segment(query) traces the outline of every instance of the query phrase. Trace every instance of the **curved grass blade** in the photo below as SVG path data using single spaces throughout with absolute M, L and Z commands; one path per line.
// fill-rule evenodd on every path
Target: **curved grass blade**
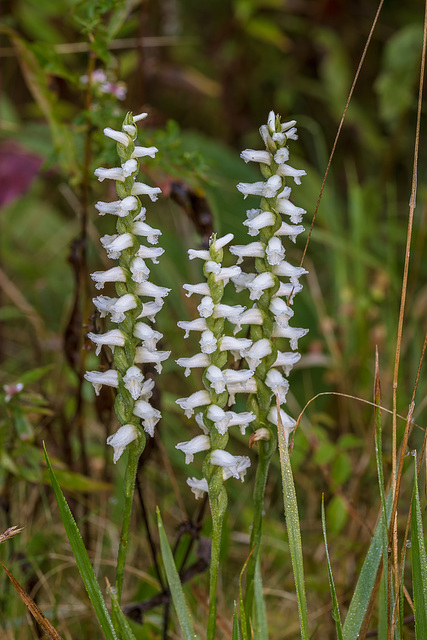
M 46 461 L 49 471 L 50 478 L 57 502 L 62 521 L 74 555 L 78 568 L 86 589 L 95 611 L 96 615 L 104 633 L 106 640 L 117 640 L 117 636 L 107 609 L 104 599 L 78 528 L 76 523 L 54 474 L 46 449 L 43 443 Z
M 359 577 L 350 605 L 343 627 L 343 640 L 354 640 L 358 637 L 369 602 L 372 590 L 375 584 L 377 571 L 382 557 L 383 539 L 383 526 L 382 519 L 380 518 L 360 573 Z M 387 527 L 389 524 L 391 515 L 392 501 L 392 493 L 390 490 L 386 500 Z
M 169 543 L 167 539 L 159 509 L 157 506 L 157 518 L 162 558 L 167 577 L 169 587 L 181 629 L 186 640 L 195 640 L 197 637 L 194 631 L 190 613 L 186 601 L 185 596 Z
M 124 614 L 122 610 L 118 601 L 117 594 L 117 589 L 111 586 L 107 579 L 107 589 L 111 600 L 112 608 L 112 614 L 115 621 L 120 638 L 120 640 L 137 640 L 132 630 L 128 620 Z
M 262 581 L 260 566 L 260 556 L 258 555 L 256 563 L 254 581 L 254 615 L 253 636 L 255 640 L 268 640 L 268 631 L 266 609 L 264 596 L 263 592 Z
M 307 606 L 304 582 L 304 574 L 302 548 L 297 500 L 290 461 L 287 439 L 285 435 L 285 431 L 278 412 L 278 437 L 281 469 L 283 496 L 287 530 L 298 603 L 300 622 L 301 636 L 303 640 L 309 640 Z
M 234 601 L 233 623 L 232 632 L 232 640 L 241 640 L 241 636 L 239 626 L 239 621 L 236 601 Z
M 324 494 L 322 494 L 321 514 L 322 522 L 322 526 L 325 545 L 329 580 L 332 602 L 332 616 L 336 624 L 337 636 L 338 640 L 343 640 L 343 633 L 340 615 L 339 606 L 334 583 L 328 548 L 326 529 L 325 511 L 324 504 Z
M 416 457 L 415 460 L 415 474 L 411 516 L 411 537 L 413 590 L 416 638 L 427 638 L 427 595 L 426 591 L 427 579 L 427 562 L 423 531 L 421 510 L 418 490 Z

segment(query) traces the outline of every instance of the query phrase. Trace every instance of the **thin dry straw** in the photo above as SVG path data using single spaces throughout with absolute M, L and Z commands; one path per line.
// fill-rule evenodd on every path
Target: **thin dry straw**
M 419 148 L 420 127 L 422 106 L 422 100 L 425 66 L 425 61 L 427 38 L 427 1 L 425 7 L 423 41 L 418 98 L 417 118 L 411 192 L 405 254 L 405 259 L 398 324 L 398 328 L 393 379 L 393 418 L 392 441 L 392 481 L 393 495 L 395 499 L 397 474 L 397 396 L 398 376 L 403 328 L 403 323 L 405 307 L 408 277 L 409 267 L 410 249 L 412 234 L 414 211 L 416 202 L 417 182 L 417 172 Z M 395 585 L 395 593 L 398 593 L 399 580 L 398 563 L 397 512 L 393 520 L 393 561 Z
M 384 2 L 384 0 L 380 0 L 380 2 L 367 39 L 351 88 L 348 97 L 343 113 L 337 132 L 329 159 L 328 163 L 322 183 L 314 214 L 301 260 L 300 266 L 302 266 L 305 258 L 317 214 L 328 174 L 343 125 L 350 102 L 369 46 Z

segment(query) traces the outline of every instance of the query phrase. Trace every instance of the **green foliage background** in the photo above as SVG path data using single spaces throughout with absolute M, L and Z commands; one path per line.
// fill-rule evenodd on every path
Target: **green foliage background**
M 158 1 L 92 0 L 88 1 L 6 0 L 1 5 L 2 90 L 0 97 L 0 201 L 0 384 L 24 383 L 24 390 L 7 402 L 3 393 L 0 417 L 0 530 L 16 524 L 26 527 L 21 535 L 0 548 L 0 556 L 65 637 L 99 637 L 60 525 L 42 453 L 43 439 L 84 536 L 100 582 L 113 572 L 121 511 L 122 463 L 113 468 L 104 440 L 116 427 L 109 393 L 95 401 L 90 385 L 82 384 L 82 371 L 99 365 L 85 336 L 95 322 L 89 273 L 107 265 L 98 238 L 112 229 L 111 220 L 98 217 L 92 203 L 113 198 L 107 187 L 94 181 L 93 169 L 116 164 L 114 146 L 101 133 L 105 126 L 117 128 L 127 110 L 150 112 L 139 137 L 142 144 L 159 146 L 158 159 L 143 165 L 148 180 L 163 188 L 166 197 L 148 209 L 149 222 L 162 230 L 163 259 L 152 271 L 155 283 L 174 288 L 158 321 L 164 345 L 173 352 L 158 382 L 163 418 L 154 444 L 147 449 L 140 476 L 149 519 L 154 523 L 154 506 L 159 503 L 166 528 L 171 537 L 189 519 L 196 523 L 200 509 L 184 482 L 190 470 L 173 446 L 196 433 L 173 401 L 201 387 L 196 374 L 185 380 L 173 359 L 195 353 L 195 340 L 184 341 L 175 321 L 194 317 L 196 302 L 183 296 L 181 284 L 199 281 L 198 265 L 187 261 L 186 250 L 206 242 L 208 230 L 234 233 L 236 242 L 245 242 L 244 211 L 257 203 L 243 200 L 234 185 L 260 178 L 256 168 L 245 165 L 238 155 L 245 147 L 262 148 L 257 131 L 271 109 L 298 122 L 299 141 L 292 146 L 290 164 L 308 171 L 301 187 L 294 189 L 295 203 L 307 209 L 307 229 L 315 208 L 334 137 L 376 9 L 371 2 L 348 3 L 344 0 L 304 3 L 276 0 Z M 290 377 L 289 412 L 296 417 L 307 402 L 320 392 L 333 391 L 372 401 L 375 346 L 379 347 L 383 406 L 391 409 L 392 379 L 411 180 L 423 16 L 418 2 L 385 2 L 347 117 L 322 199 L 305 262 L 310 273 L 294 306 L 298 325 L 311 330 L 301 342 L 302 360 Z M 333 637 L 320 517 L 321 493 L 325 494 L 329 546 L 340 607 L 345 610 L 375 523 L 379 503 L 375 471 L 373 409 L 356 400 L 326 394 L 309 404 L 295 439 L 292 461 L 299 504 L 313 638 Z M 399 384 L 398 411 L 406 415 L 426 329 L 426 147 L 422 124 L 416 209 Z M 281 505 L 279 459 L 275 459 L 268 486 L 263 571 L 271 638 L 298 638 L 299 632 Z M 229 483 L 231 502 L 225 534 L 221 629 L 229 634 L 240 569 L 246 558 L 251 498 L 250 484 Z M 125 585 L 127 601 L 144 601 L 161 589 L 149 552 L 141 509 L 136 508 L 129 574 Z M 0 609 L 7 638 L 33 638 L 23 605 L 11 591 L 6 577 L 0 577 Z M 103 69 L 112 84 L 125 83 L 128 91 L 123 101 L 81 80 L 96 69 Z M 188 591 L 196 619 L 203 621 L 206 579 L 202 572 L 191 581 Z M 422 370 L 413 419 L 425 426 L 426 375 Z M 159 632 L 162 608 L 148 609 L 144 629 Z M 384 415 L 386 479 L 389 473 L 391 419 Z M 405 468 L 402 496 L 409 508 L 413 467 Z M 299 262 L 307 232 L 288 253 L 288 261 Z M 230 446 L 236 453 L 247 447 L 247 439 L 236 435 Z M 409 446 L 418 449 L 424 432 L 414 427 Z M 210 527 L 206 513 L 199 516 L 203 533 Z

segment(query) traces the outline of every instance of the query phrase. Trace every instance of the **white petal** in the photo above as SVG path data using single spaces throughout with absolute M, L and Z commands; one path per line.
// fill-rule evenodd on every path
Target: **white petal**
M 306 170 L 298 170 L 284 163 L 279 165 L 277 170 L 277 174 L 283 177 L 293 177 L 295 184 L 300 185 L 301 183 L 301 177 L 306 175 Z
M 123 377 L 123 380 L 125 384 L 125 388 L 129 391 L 132 397 L 135 402 L 139 398 L 141 393 L 144 376 L 139 368 L 135 366 L 130 366 Z
M 217 341 L 212 331 L 207 330 L 202 333 L 201 338 L 199 342 L 202 353 L 206 354 L 210 354 L 214 353 L 217 347 Z
M 194 414 L 194 409 L 198 407 L 207 405 L 211 403 L 210 394 L 205 390 L 201 390 L 194 393 L 186 398 L 181 398 L 176 400 L 176 402 L 184 411 L 186 416 L 189 418 Z
M 207 283 L 200 283 L 198 284 L 185 284 L 183 285 L 183 289 L 187 292 L 186 296 L 190 298 L 193 293 L 199 294 L 205 296 L 209 296 L 210 292 L 210 291 L 209 287 Z
M 151 259 L 155 265 L 159 263 L 158 258 L 164 253 L 164 249 L 159 247 L 148 247 L 141 245 L 135 255 L 143 259 Z
M 191 321 L 178 321 L 176 326 L 185 330 L 185 334 L 184 338 L 188 338 L 190 330 L 201 331 L 205 331 L 207 328 L 206 320 L 203 318 L 197 318 Z
M 117 346 L 123 347 L 125 344 L 125 335 L 118 329 L 114 329 L 102 334 L 95 334 L 91 332 L 87 334 L 93 343 L 97 345 L 96 350 L 96 355 L 99 355 L 102 346 L 105 345 L 110 347 L 114 353 L 114 347 Z
M 249 149 L 247 149 L 241 152 L 240 157 L 247 163 L 251 161 L 265 164 L 270 165 L 271 163 L 271 154 L 267 151 L 260 151 Z
M 177 359 L 176 362 L 178 365 L 185 368 L 184 374 L 187 378 L 189 376 L 192 368 L 204 368 L 209 366 L 210 362 L 209 356 L 204 353 L 200 353 L 202 354 L 197 354 L 191 357 L 185 357 Z
M 280 408 L 280 417 L 284 430 L 286 445 L 288 445 L 290 436 L 296 425 L 296 421 L 287 414 Z M 276 407 L 272 407 L 268 414 L 268 420 L 274 424 L 274 425 L 278 426 L 278 413 Z
M 216 251 L 223 248 L 225 246 L 230 242 L 231 242 L 234 237 L 233 233 L 229 233 L 225 235 L 225 236 L 211 240 L 211 247 Z
M 199 258 L 205 261 L 208 260 L 210 255 L 208 250 L 199 250 L 189 249 L 188 252 L 189 259 L 192 260 L 196 258 Z
M 285 250 L 279 237 L 273 236 L 269 241 L 266 250 L 266 256 L 267 262 L 271 265 L 277 265 L 283 261 L 285 256 Z M 274 268 L 273 271 L 274 274 Z
M 127 147 L 131 140 L 127 134 L 120 131 L 113 130 L 112 128 L 108 127 L 103 129 L 104 135 L 114 140 L 124 146 Z
M 88 381 L 93 384 L 96 395 L 99 395 L 100 390 L 103 385 L 110 386 L 116 388 L 118 387 L 118 375 L 117 371 L 113 370 L 108 370 L 104 372 L 90 371 L 85 373 L 84 378 Z
M 132 261 L 130 266 L 130 270 L 132 274 L 132 280 L 135 282 L 140 284 L 147 280 L 150 274 L 150 271 L 141 257 L 135 257 Z
M 295 243 L 297 236 L 305 230 L 302 225 L 292 225 L 282 222 L 281 227 L 276 231 L 274 235 L 279 236 L 287 236 Z
M 243 260 L 244 257 L 251 257 L 260 258 L 264 257 L 265 253 L 265 245 L 260 242 L 254 242 L 244 245 L 234 245 L 229 247 L 230 253 L 238 257 L 237 264 L 240 264 Z
M 208 484 L 206 478 L 199 479 L 193 477 L 191 478 L 187 478 L 186 482 L 189 486 L 194 494 L 197 500 L 203 498 L 204 494 L 208 492 Z
M 293 224 L 299 224 L 303 216 L 307 212 L 302 208 L 296 206 L 292 203 L 286 197 L 282 198 L 279 197 L 276 202 L 276 210 L 280 213 L 285 214 L 290 216 L 290 219 Z
M 268 355 L 271 355 L 272 349 L 270 341 L 264 338 L 255 342 L 248 350 L 246 350 L 243 354 L 251 370 L 255 370 L 259 365 L 262 359 Z
M 158 195 L 162 193 L 161 189 L 157 187 L 151 187 L 143 183 L 135 182 L 130 193 L 135 196 L 138 195 L 148 195 L 153 202 L 158 199 Z
M 211 383 L 211 387 L 214 389 L 215 393 L 219 394 L 225 391 L 225 377 L 223 372 L 215 365 L 208 366 L 206 373 L 206 377 L 209 381 Z
M 95 287 L 98 289 L 103 289 L 105 283 L 110 282 L 126 282 L 126 275 L 121 267 L 117 266 L 105 271 L 97 271 L 91 274 L 90 273 L 91 277 L 95 283 Z
M 249 283 L 247 287 L 250 292 L 250 300 L 258 300 L 264 292 L 269 288 L 273 287 L 275 283 L 274 276 L 269 272 L 265 272 L 258 275 Z
M 132 158 L 148 157 L 154 158 L 158 150 L 155 146 L 147 147 L 137 146 L 136 145 L 132 154 Z
M 98 179 L 101 183 L 105 179 L 110 179 L 122 182 L 126 179 L 123 173 L 123 169 L 118 167 L 112 168 L 105 168 L 101 167 L 95 170 L 94 174 Z
M 272 337 L 280 338 L 281 337 L 288 338 L 290 341 L 290 346 L 292 350 L 298 349 L 298 340 L 304 336 L 308 333 L 309 329 L 301 328 L 290 327 L 289 325 L 286 327 L 281 327 L 275 323 L 273 330 Z
M 259 231 L 264 228 L 273 225 L 276 219 L 274 213 L 267 211 L 259 211 L 261 212 L 257 215 L 244 221 L 243 224 L 248 227 L 248 231 L 249 235 L 254 236 L 258 235 Z
M 144 222 L 140 220 L 133 223 L 132 229 L 133 233 L 140 236 L 147 237 L 147 241 L 151 244 L 157 244 L 159 235 L 162 235 L 161 231 L 153 228 Z
M 207 296 L 203 297 L 200 303 L 197 308 L 200 316 L 203 318 L 207 318 L 211 316 L 214 310 L 214 304 L 212 299 L 210 296 Z
M 169 358 L 171 351 L 150 351 L 144 347 L 137 347 L 135 356 L 134 361 L 138 364 L 150 363 L 156 365 L 154 367 L 159 374 L 162 370 L 162 362 Z
M 287 379 L 276 369 L 270 369 L 267 374 L 265 379 L 265 383 L 272 391 L 275 396 L 279 395 L 279 403 L 282 404 L 286 402 L 286 398 L 289 387 L 289 383 Z
M 125 177 L 129 177 L 136 172 L 137 172 L 138 168 L 138 164 L 136 160 L 134 159 L 130 159 L 123 163 L 122 166 L 123 174 Z
M 123 234 L 105 235 L 100 238 L 101 243 L 106 250 L 108 257 L 112 259 L 116 259 L 120 257 L 121 251 L 131 247 L 133 244 L 133 236 L 127 232 Z
M 164 287 L 159 286 L 147 281 L 137 284 L 135 292 L 138 294 L 136 295 L 151 297 L 155 297 L 155 302 L 159 304 L 162 298 L 166 297 L 170 293 L 171 289 Z
M 209 436 L 205 435 L 199 435 L 189 441 L 179 443 L 174 447 L 184 452 L 185 456 L 185 463 L 188 464 L 194 461 L 194 454 L 199 453 L 197 452 L 205 451 L 211 448 L 211 442 Z
M 127 446 L 132 442 L 138 437 L 138 431 L 135 426 L 130 424 L 122 425 L 117 432 L 107 438 L 107 444 L 111 445 L 114 449 L 113 458 L 115 464 L 121 456 Z
M 300 360 L 301 356 L 300 352 L 282 352 L 278 351 L 276 360 L 273 365 L 275 367 L 283 367 L 285 375 L 289 375 L 290 372 L 294 365 Z

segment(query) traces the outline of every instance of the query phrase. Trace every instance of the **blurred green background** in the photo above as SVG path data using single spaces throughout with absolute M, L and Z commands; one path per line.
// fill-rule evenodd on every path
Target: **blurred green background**
M 373 2 L 336 0 L 216 0 L 100 1 L 4 0 L 1 4 L 0 185 L 0 385 L 7 385 L 0 404 L 0 529 L 25 524 L 24 533 L 0 549 L 0 556 L 65 637 L 99 637 L 63 532 L 42 459 L 41 444 L 45 440 L 102 582 L 104 574 L 112 578 L 120 523 L 123 460 L 114 469 L 104 440 L 116 427 L 110 392 L 96 398 L 81 374 L 99 364 L 85 335 L 97 323 L 91 299 L 95 292 L 88 273 L 108 266 L 98 238 L 113 231 L 113 220 L 98 217 L 93 202 L 113 199 L 113 192 L 92 177 L 95 167 L 116 165 L 115 147 L 101 132 L 106 125 L 117 129 L 127 111 L 150 113 L 140 130 L 139 143 L 159 147 L 158 158 L 143 165 L 147 180 L 163 189 L 165 197 L 148 208 L 148 222 L 161 230 L 164 255 L 153 271 L 153 282 L 174 288 L 157 320 L 165 348 L 173 352 L 158 380 L 158 403 L 164 413 L 155 439 L 146 450 L 140 475 L 145 505 L 151 522 L 158 503 L 172 541 L 187 520 L 196 521 L 200 509 L 184 482 L 193 472 L 173 445 L 198 433 L 173 401 L 201 387 L 197 372 L 185 379 L 173 359 L 196 353 L 196 339 L 185 340 L 175 321 L 194 318 L 197 301 L 183 297 L 181 284 L 200 281 L 199 265 L 187 261 L 186 249 L 205 244 L 210 232 L 234 233 L 236 243 L 247 242 L 244 210 L 257 204 L 240 196 L 235 183 L 260 179 L 257 169 L 238 158 L 242 148 L 263 148 L 258 129 L 271 110 L 298 122 L 299 141 L 290 143 L 290 165 L 308 172 L 293 194 L 296 205 L 306 208 L 305 232 L 287 251 L 287 260 L 298 264 L 301 256 L 342 112 L 376 11 Z M 289 413 L 295 417 L 316 394 L 329 391 L 372 401 L 375 349 L 378 345 L 384 408 L 391 408 L 392 381 L 412 173 L 423 19 L 419 2 L 389 0 L 383 7 L 350 105 L 325 188 L 304 265 L 310 272 L 294 305 L 296 326 L 311 328 L 300 344 L 302 359 L 290 376 Z M 345 609 L 374 525 L 379 503 L 375 468 L 373 408 L 356 400 L 328 394 L 313 401 L 303 415 L 292 456 L 299 502 L 313 637 L 332 638 L 320 517 L 321 492 L 325 493 L 329 538 L 341 607 Z M 404 416 L 410 402 L 426 327 L 426 148 L 422 122 L 417 195 L 398 392 L 398 411 Z M 300 636 L 280 497 L 279 460 L 274 461 L 267 492 L 263 571 L 272 639 Z M 230 504 L 224 548 L 222 631 L 227 636 L 241 567 L 247 556 L 251 505 L 251 474 L 243 485 L 227 482 Z M 129 576 L 125 584 L 127 601 L 144 601 L 159 590 L 147 542 L 141 506 L 136 504 Z M 24 639 L 36 636 L 6 578 L 0 577 L 5 637 Z M 196 619 L 203 620 L 206 577 L 203 572 L 192 580 L 188 591 Z M 422 370 L 415 406 L 414 423 L 426 425 L 426 375 Z M 141 637 L 156 634 L 162 623 L 162 608 L 148 608 Z M 249 453 L 256 465 L 256 452 L 247 452 L 247 438 L 238 435 L 230 442 L 233 453 Z M 391 418 L 384 413 L 385 462 L 390 465 Z M 408 447 L 419 448 L 424 431 L 414 426 Z M 408 467 L 401 495 L 409 500 L 412 470 Z M 210 529 L 207 511 L 200 518 L 202 532 Z M 19 381 L 25 388 L 6 400 Z

